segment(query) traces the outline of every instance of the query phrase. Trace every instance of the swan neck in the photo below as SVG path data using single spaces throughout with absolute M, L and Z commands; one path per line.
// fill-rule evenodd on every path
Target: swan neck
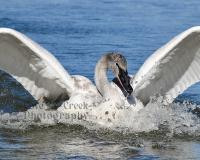
M 104 96 L 109 88 L 110 83 L 109 82 L 107 76 L 107 71 L 109 68 L 109 61 L 110 61 L 108 57 L 107 56 L 103 56 L 98 62 L 95 69 L 95 81 L 97 88 L 101 94 L 103 96 Z

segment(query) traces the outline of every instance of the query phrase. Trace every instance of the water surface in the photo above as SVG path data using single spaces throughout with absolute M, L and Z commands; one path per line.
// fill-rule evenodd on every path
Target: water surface
M 200 2 L 197 0 L 183 1 L 175 0 L 154 0 L 150 1 L 146 0 L 100 0 L 61 0 L 57 1 L 51 0 L 36 0 L 32 1 L 26 0 L 9 0 L 5 1 L 1 1 L 0 10 L 0 27 L 9 27 L 17 30 L 27 35 L 34 40 L 53 53 L 70 74 L 79 74 L 87 77 L 93 80 L 94 68 L 97 61 L 103 53 L 110 51 L 120 51 L 125 55 L 128 61 L 129 74 L 135 74 L 148 56 L 176 35 L 189 28 L 196 25 L 200 25 L 199 19 L 200 13 Z M 127 133 L 122 131 L 104 129 L 106 130 L 88 128 L 81 125 L 57 124 L 50 125 L 39 122 L 33 122 L 29 120 L 24 120 L 19 116 L 16 120 L 16 116 L 2 113 L 1 119 L 0 142 L 0 156 L 5 159 L 105 159 L 200 159 L 200 141 L 199 137 L 200 125 L 199 118 L 187 111 L 194 106 L 190 104 L 183 104 L 184 99 L 191 102 L 195 105 L 200 103 L 199 98 L 200 85 L 194 85 L 176 100 L 182 104 L 174 104 L 171 106 L 172 110 L 163 108 L 159 105 L 153 105 L 146 109 L 143 114 L 138 116 L 138 125 L 142 133 L 138 133 L 131 131 Z M 30 105 L 34 102 L 29 99 L 28 93 L 22 91 L 20 87 L 3 73 L 1 75 L 1 89 L 0 106 L 6 110 L 20 108 Z M 140 116 L 144 116 L 143 120 Z

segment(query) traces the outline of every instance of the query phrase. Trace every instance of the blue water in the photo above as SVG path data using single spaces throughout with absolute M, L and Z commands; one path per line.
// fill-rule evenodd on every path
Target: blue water
M 70 74 L 79 74 L 87 77 L 93 80 L 94 70 L 95 64 L 102 54 L 109 51 L 119 51 L 123 53 L 127 59 L 128 63 L 128 69 L 130 74 L 135 74 L 146 58 L 152 54 L 157 49 L 181 32 L 195 25 L 200 25 L 200 2 L 197 0 L 184 1 L 176 0 L 122 0 L 41 0 L 36 0 L 32 1 L 28 0 L 0 0 L 0 27 L 7 27 L 15 29 L 27 35 L 34 40 L 53 53 Z M 0 129 L 0 157 L 7 159 L 54 159 L 58 158 L 63 159 L 190 159 L 200 159 L 200 145 L 198 137 L 185 139 L 185 137 L 169 139 L 161 134 L 158 138 L 152 133 L 142 135 L 138 138 L 137 136 L 116 134 L 111 132 L 94 133 L 82 127 L 58 126 L 51 128 L 43 128 L 37 127 L 33 129 L 22 131 Z M 12 85 L 8 84 L 0 84 L 5 94 L 9 88 L 13 94 L 18 96 L 13 103 L 12 97 L 0 105 L 8 107 L 12 103 L 16 104 L 26 100 L 26 94 L 20 92 L 12 91 Z M 180 96 L 178 100 L 188 100 L 199 104 L 200 90 L 200 85 L 195 85 Z

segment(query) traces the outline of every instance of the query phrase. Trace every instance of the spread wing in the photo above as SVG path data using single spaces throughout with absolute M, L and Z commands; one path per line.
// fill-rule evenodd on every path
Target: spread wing
M 132 80 L 132 85 L 135 92 L 135 96 L 139 99 L 146 105 L 149 101 L 151 96 L 155 96 L 158 95 L 163 96 L 165 102 L 170 103 L 180 94 L 189 87 L 194 84 L 200 80 L 200 27 L 193 27 L 180 34 L 174 38 L 165 45 L 150 56 L 141 67 Z
M 25 89 L 29 91 L 32 96 L 37 100 L 43 97 L 48 98 L 52 100 L 57 100 L 61 96 L 66 95 L 64 96 L 69 96 L 73 89 L 73 80 L 69 74 L 65 70 L 53 55 L 43 48 L 24 35 L 14 30 L 6 28 L 0 28 L 0 69 L 7 72 L 13 76 L 16 80 L 22 84 Z

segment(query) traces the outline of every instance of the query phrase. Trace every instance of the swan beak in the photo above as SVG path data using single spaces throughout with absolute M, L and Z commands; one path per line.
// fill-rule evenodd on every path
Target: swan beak
M 126 92 L 126 96 L 125 94 L 126 97 L 132 94 L 133 90 L 132 86 L 130 85 L 130 81 L 131 79 L 129 75 L 128 74 L 127 69 L 126 71 L 120 68 L 119 69 L 119 73 L 118 77 L 117 77 L 123 88 Z

